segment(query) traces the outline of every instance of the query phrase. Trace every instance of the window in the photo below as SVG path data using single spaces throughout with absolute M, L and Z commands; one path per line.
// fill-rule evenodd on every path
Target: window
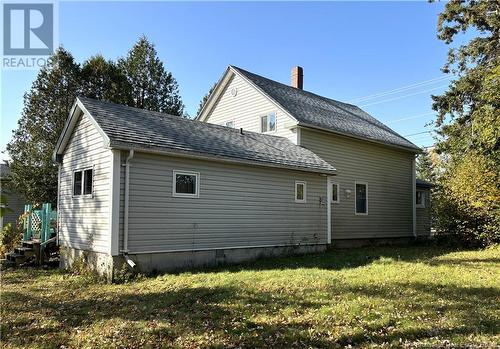
M 336 183 L 332 183 L 332 203 L 339 203 L 339 185 Z
M 425 208 L 425 193 L 426 192 L 417 190 L 416 193 L 416 207 L 421 208 Z
M 307 196 L 306 187 L 306 182 L 304 181 L 296 181 L 295 184 L 295 202 L 300 203 L 305 203 L 306 201 L 306 194 Z
M 87 169 L 83 170 L 74 171 L 73 176 L 73 196 L 75 197 L 84 195 L 85 196 L 92 196 L 93 192 L 93 169 Z
M 368 185 L 367 183 L 363 183 L 355 182 L 355 214 L 360 215 L 367 215 L 368 213 Z
M 224 126 L 232 128 L 234 128 L 234 124 L 235 124 L 234 120 L 230 120 L 232 121 L 228 121 L 224 123 Z
M 199 173 L 195 172 L 173 171 L 173 197 L 199 197 Z
M 261 117 L 261 132 L 263 133 L 268 132 L 272 132 L 276 131 L 276 113 L 272 113 Z

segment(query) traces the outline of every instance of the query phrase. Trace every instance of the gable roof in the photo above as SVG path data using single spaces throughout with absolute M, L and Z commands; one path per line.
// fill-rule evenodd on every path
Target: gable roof
M 75 103 L 77 107 L 88 115 L 99 129 L 110 148 L 135 150 L 209 159 L 223 160 L 233 162 L 241 162 L 274 167 L 281 167 L 310 172 L 315 172 L 331 174 L 336 171 L 334 167 L 309 150 L 294 144 L 286 138 L 244 131 L 241 135 L 240 130 L 212 124 L 205 123 L 167 114 L 145 110 L 87 98 L 79 97 Z M 66 142 L 62 141 L 64 137 L 70 137 L 72 130 L 65 128 L 57 147 L 54 156 L 63 153 Z M 67 126 L 76 123 L 70 119 L 78 116 L 73 109 L 73 113 L 67 121 Z
M 360 139 L 405 149 L 414 152 L 421 152 L 421 149 L 355 105 L 345 103 L 331 99 L 287 85 L 269 79 L 234 66 L 230 66 L 224 75 L 227 75 L 227 71 L 232 71 L 241 76 L 289 115 L 296 120 L 299 126 L 314 128 Z
M 416 187 L 428 189 L 435 187 L 436 186 L 432 183 L 428 181 L 422 179 L 418 179 L 417 177 L 416 182 Z

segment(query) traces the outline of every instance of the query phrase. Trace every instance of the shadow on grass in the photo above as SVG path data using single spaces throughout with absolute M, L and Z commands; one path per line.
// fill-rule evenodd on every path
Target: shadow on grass
M 448 337 L 481 333 L 499 335 L 500 321 L 487 311 L 493 304 L 498 304 L 499 296 L 497 289 L 431 285 L 421 283 L 395 284 L 382 286 L 372 285 L 361 286 L 333 285 L 328 289 L 326 298 L 307 299 L 291 292 L 279 293 L 231 286 L 184 288 L 162 292 L 135 293 L 105 292 L 97 297 L 59 300 L 41 297 L 34 294 L 21 294 L 17 292 L 5 292 L 8 301 L 4 305 L 3 314 L 21 311 L 20 304 L 29 305 L 32 311 L 41 312 L 46 317 L 60 324 L 60 328 L 43 329 L 43 333 L 54 331 L 55 336 L 62 330 L 81 329 L 109 319 L 132 322 L 133 324 L 154 322 L 164 325 L 156 329 L 149 330 L 143 327 L 129 327 L 125 333 L 118 334 L 131 339 L 145 337 L 153 346 L 172 345 L 176 338 L 200 336 L 209 333 L 214 335 L 214 346 L 231 344 L 240 347 L 330 347 L 335 344 L 346 345 L 378 344 L 397 341 L 401 338 L 412 341 L 426 339 L 438 335 Z M 336 323 L 326 323 L 307 315 L 317 314 L 321 307 L 328 304 L 338 295 L 350 298 L 366 297 L 373 299 L 379 298 L 394 303 L 404 297 L 411 297 L 412 312 L 424 312 L 430 314 L 450 314 L 457 319 L 460 326 L 449 328 L 427 322 L 415 327 L 399 326 L 395 321 L 390 324 L 376 325 L 362 319 L 357 320 L 355 332 L 343 330 L 334 337 Z M 4 317 L 1 334 L 5 343 L 19 346 L 36 341 L 40 333 L 35 331 L 33 323 L 13 323 Z M 283 321 L 265 321 L 289 308 L 294 308 L 295 315 Z M 439 304 L 438 299 L 448 300 L 445 305 Z

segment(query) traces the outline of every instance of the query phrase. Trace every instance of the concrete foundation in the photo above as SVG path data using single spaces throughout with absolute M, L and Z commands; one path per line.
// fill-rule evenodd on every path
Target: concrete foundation
M 191 251 L 135 254 L 131 253 L 127 256 L 136 263 L 136 271 L 146 274 L 165 272 L 170 272 L 222 265 L 235 264 L 254 260 L 267 257 L 273 257 L 323 252 L 326 250 L 326 245 L 298 245 L 296 246 L 274 247 L 264 247 L 229 249 L 223 249 L 199 251 Z M 90 269 L 109 280 L 113 280 L 114 273 L 122 267 L 125 262 L 124 256 L 117 256 L 113 257 L 106 254 L 89 251 L 78 250 L 62 246 L 61 251 L 60 267 L 65 268 L 69 268 L 73 267 L 76 261 L 81 261 L 87 265 Z
M 403 237 L 383 238 L 361 239 L 347 239 L 333 240 L 331 245 L 329 245 L 329 248 L 352 248 L 372 246 L 396 246 L 409 245 L 414 243 L 418 241 L 423 241 L 428 240 L 428 236 L 424 236 L 416 238 L 412 236 L 410 237 Z

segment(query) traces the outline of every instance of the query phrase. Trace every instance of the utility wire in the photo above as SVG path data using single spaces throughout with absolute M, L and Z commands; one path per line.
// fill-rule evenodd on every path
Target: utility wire
M 432 115 L 436 113 L 434 112 L 430 112 L 426 113 L 418 114 L 402 118 L 394 120 L 388 121 L 387 124 L 397 123 L 398 122 L 415 119 L 422 117 Z
M 409 137 L 418 135 L 425 134 L 433 132 L 434 131 L 422 131 L 424 132 L 420 132 L 412 134 L 404 135 L 404 137 Z
M 388 99 L 375 102 L 362 105 L 359 107 L 364 107 L 379 104 L 393 101 L 412 96 L 424 93 L 443 88 L 449 86 L 447 85 L 443 85 L 441 86 L 440 86 L 425 90 L 413 93 L 400 96 Z
M 452 78 L 449 76 L 443 76 L 428 80 L 426 80 L 421 82 L 415 83 L 394 89 L 374 94 L 362 97 L 355 98 L 350 101 L 352 102 L 360 102 L 381 97 L 388 95 L 397 93 L 423 86 L 434 84 L 438 82 L 444 81 Z

